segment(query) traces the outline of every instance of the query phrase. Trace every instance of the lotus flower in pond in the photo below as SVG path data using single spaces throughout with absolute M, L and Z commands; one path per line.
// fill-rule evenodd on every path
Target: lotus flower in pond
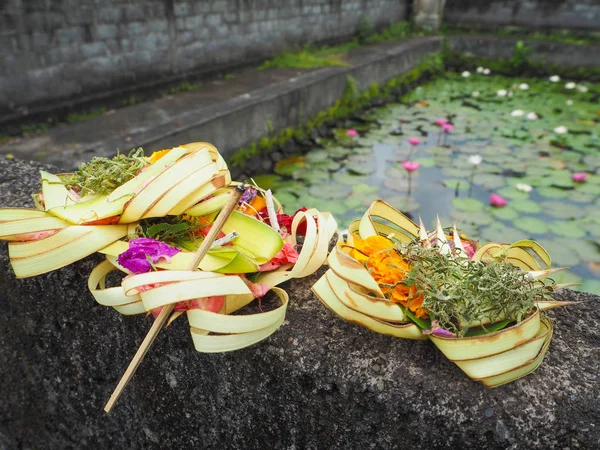
M 466 78 L 470 77 L 470 72 L 468 71 L 463 71 L 461 74 L 462 77 Z
M 575 88 L 576 87 L 576 83 L 572 82 L 569 82 L 565 84 L 565 88 L 570 90 Z
M 581 173 L 573 173 L 572 177 L 573 181 L 580 183 L 581 183 L 585 182 L 588 176 L 588 174 L 584 172 L 579 172 Z
M 507 95 L 508 91 L 504 89 L 499 89 L 501 90 L 498 90 L 496 94 L 497 94 L 497 96 L 501 97 L 505 97 Z
M 564 134 L 568 133 L 568 128 L 564 126 L 559 126 L 553 129 L 556 134 Z
M 577 88 L 577 90 L 583 93 L 587 92 L 588 90 L 588 88 L 584 85 L 578 85 Z
M 358 133 L 357 130 L 353 129 L 348 129 L 346 133 L 346 135 L 350 137 L 354 137 L 357 136 Z
M 515 186 L 517 190 L 528 193 L 532 191 L 532 186 L 522 183 L 517 183 Z
M 475 166 L 477 166 L 481 164 L 483 160 L 483 158 L 479 155 L 470 155 L 468 159 L 469 163 Z
M 435 123 L 439 126 L 442 127 L 449 122 L 448 121 L 448 120 L 444 118 L 438 118 Z
M 453 131 L 454 129 L 454 125 L 450 123 L 445 123 L 442 127 L 442 128 L 445 133 L 449 133 Z
M 529 112 L 526 117 L 529 120 L 535 120 L 539 119 L 539 116 L 534 112 Z
M 526 83 L 522 83 L 518 85 L 519 89 L 523 90 L 527 90 L 529 89 L 529 85 Z
M 508 200 L 500 195 L 495 193 L 492 193 L 489 197 L 489 202 L 491 206 L 496 207 L 503 207 L 507 205 L 508 204 Z
M 549 77 L 549 81 L 556 83 L 560 81 L 560 76 L 556 75 L 554 75 Z
M 402 166 L 408 173 L 413 172 L 419 169 L 420 167 L 420 163 L 415 161 L 404 161 L 403 163 L 402 161 Z
M 525 114 L 523 110 L 518 109 L 511 112 L 511 116 L 516 117 L 520 117 L 524 115 Z
M 420 144 L 421 140 L 417 137 L 410 137 L 409 136 L 408 141 L 411 146 L 417 146 Z

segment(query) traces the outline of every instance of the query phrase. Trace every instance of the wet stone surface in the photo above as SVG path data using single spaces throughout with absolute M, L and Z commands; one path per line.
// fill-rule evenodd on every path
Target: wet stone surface
M 249 449 L 448 448 L 530 449 L 595 448 L 600 439 L 600 367 L 597 356 L 600 345 L 600 297 L 572 291 L 563 292 L 558 299 L 583 302 L 548 313 L 555 321 L 555 334 L 543 365 L 534 373 L 516 382 L 491 390 L 469 379 L 430 343 L 395 339 L 342 321 L 319 302 L 309 290 L 317 276 L 289 283 L 290 303 L 285 324 L 267 340 L 240 351 L 224 354 L 201 354 L 194 352 L 185 318 L 180 318 L 161 334 L 110 416 L 101 410 L 151 323 L 151 318 L 123 316 L 94 302 L 86 287 L 86 278 L 98 258 L 92 258 L 32 279 L 16 280 L 8 263 L 5 243 L 0 245 L 0 302 L 4 308 L 0 318 L 0 448 L 86 449 L 243 448 Z M 0 206 L 23 206 L 38 187 L 37 165 L 0 158 L 0 173 L 16 175 L 0 186 Z

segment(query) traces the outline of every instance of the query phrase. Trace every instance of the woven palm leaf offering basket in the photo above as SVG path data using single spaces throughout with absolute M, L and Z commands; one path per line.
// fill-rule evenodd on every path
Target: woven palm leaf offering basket
M 95 158 L 80 167 L 76 173 L 60 174 L 41 173 L 42 187 L 34 196 L 36 208 L 0 208 L 0 239 L 9 241 L 9 258 L 17 278 L 30 277 L 57 269 L 97 252 L 107 256 L 90 274 L 88 286 L 96 301 L 126 315 L 151 313 L 158 317 L 164 309 L 170 323 L 182 314 L 187 314 L 194 346 L 199 352 L 219 352 L 235 350 L 254 344 L 272 334 L 283 323 L 288 300 L 286 292 L 276 286 L 289 279 L 308 276 L 325 262 L 330 241 L 336 233 L 336 223 L 330 214 L 305 208 L 287 216 L 276 198 L 258 186 L 232 182 L 225 162 L 213 145 L 199 142 L 157 152 L 146 158 L 141 149 L 111 158 Z M 230 315 L 272 290 L 280 300 L 280 307 L 260 313 Z M 113 272 L 123 272 L 122 280 L 115 287 L 107 287 L 107 276 Z M 203 256 L 197 255 L 204 246 Z
M 455 224 L 454 229 L 443 229 L 439 221 L 435 231 L 429 232 L 384 202 L 375 201 L 361 219 L 351 224 L 346 242 L 339 242 L 328 258 L 329 269 L 312 288 L 322 302 L 342 318 L 380 333 L 407 339 L 428 339 L 471 378 L 492 388 L 513 381 L 534 371 L 541 363 L 552 339 L 553 323 L 544 315 L 543 310 L 567 304 L 553 300 L 552 292 L 568 285 L 556 285 L 548 276 L 561 269 L 549 269 L 550 258 L 547 252 L 535 241 L 523 240 L 512 244 L 490 243 L 483 245 L 459 235 Z

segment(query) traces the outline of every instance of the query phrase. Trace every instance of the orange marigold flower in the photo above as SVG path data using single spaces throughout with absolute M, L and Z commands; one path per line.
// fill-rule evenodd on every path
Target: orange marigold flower
M 154 163 L 159 160 L 172 150 L 170 149 L 166 149 L 162 150 L 153 152 L 151 156 L 150 157 L 150 163 Z

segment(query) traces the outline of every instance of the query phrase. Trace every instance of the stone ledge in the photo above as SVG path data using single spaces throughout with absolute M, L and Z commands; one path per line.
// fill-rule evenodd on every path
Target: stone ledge
M 428 342 L 402 340 L 378 334 L 345 322 L 326 309 L 309 291 L 317 276 L 290 282 L 286 287 L 291 297 L 286 323 L 268 339 L 249 348 L 228 354 L 201 354 L 194 352 L 185 318 L 180 318 L 160 335 L 113 412 L 106 416 L 101 409 L 149 327 L 152 319 L 124 316 L 94 303 L 86 288 L 86 279 L 97 258 L 91 258 L 46 275 L 17 281 L 9 268 L 5 244 L 0 244 L 0 302 L 3 306 L 0 327 L 0 449 L 36 448 L 53 449 L 164 449 L 168 448 L 247 449 L 352 449 L 523 448 L 530 449 L 595 448 L 600 439 L 600 364 L 597 357 L 600 346 L 600 297 L 566 290 L 558 297 L 562 300 L 585 302 L 548 313 L 555 319 L 555 334 L 544 363 L 536 372 L 516 382 L 491 390 L 469 379 Z M 0 206 L 21 206 L 38 187 L 38 164 L 0 158 Z

